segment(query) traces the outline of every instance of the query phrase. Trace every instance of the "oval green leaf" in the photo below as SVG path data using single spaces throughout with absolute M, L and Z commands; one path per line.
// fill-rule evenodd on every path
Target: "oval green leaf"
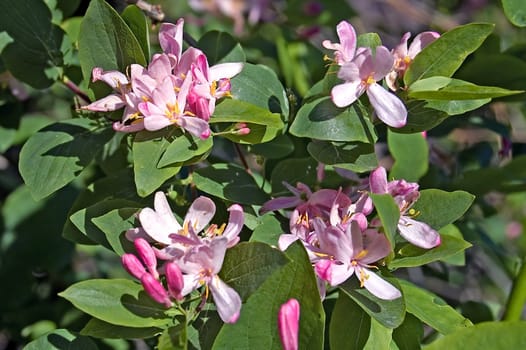
M 58 295 L 69 301 L 76 307 L 82 311 L 100 320 L 116 325 L 131 327 L 158 327 L 162 328 L 171 323 L 171 318 L 165 315 L 166 308 L 152 300 L 144 291 L 141 284 L 125 279 L 91 279 L 74 284 L 69 287 Z
M 388 148 L 395 161 L 389 173 L 389 178 L 399 179 L 403 179 L 407 181 L 416 182 L 424 175 L 427 173 L 429 161 L 429 148 L 426 140 L 421 133 L 409 134 L 402 134 L 393 132 L 388 129 Z
M 73 119 L 50 125 L 32 136 L 24 145 L 21 151 L 19 169 L 24 180 L 30 189 L 32 196 L 36 199 L 41 199 L 61 188 L 77 177 L 103 147 L 106 142 L 110 140 L 114 133 L 110 127 L 103 127 L 87 119 Z

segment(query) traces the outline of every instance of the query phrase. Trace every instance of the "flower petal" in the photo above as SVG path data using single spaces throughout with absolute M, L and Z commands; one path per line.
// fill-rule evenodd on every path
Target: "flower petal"
M 161 191 L 155 192 L 154 203 L 154 208 L 156 212 L 161 218 L 163 223 L 170 231 L 174 233 L 178 231 L 182 228 L 175 218 L 173 213 L 164 193 Z
M 299 302 L 295 299 L 289 299 L 286 303 L 282 304 L 279 310 L 278 315 L 278 327 L 281 343 L 284 350 L 298 350 L 299 321 L 300 315 L 300 306 Z
M 235 323 L 239 317 L 241 307 L 242 303 L 241 299 L 238 293 L 231 287 L 221 280 L 218 276 L 214 276 L 212 280 L 208 285 L 212 294 L 214 302 L 216 305 L 218 313 L 222 320 L 226 323 Z
M 229 213 L 230 213 L 229 217 L 229 221 L 224 231 L 223 232 L 222 236 L 228 238 L 228 243 L 227 247 L 231 247 L 235 245 L 239 240 L 238 236 L 244 224 L 244 212 L 242 207 L 238 204 L 234 204 L 228 208 Z
M 386 300 L 393 300 L 397 298 L 401 297 L 401 292 L 391 284 L 380 277 L 373 272 L 365 268 L 360 268 L 366 277 L 363 282 L 365 288 L 374 295 L 381 299 Z
M 377 46 L 374 58 L 374 73 L 373 78 L 377 81 L 382 79 L 392 70 L 394 63 L 394 58 L 390 51 L 384 46 Z
M 240 73 L 243 68 L 243 63 L 237 62 L 233 62 L 229 63 L 224 63 L 215 65 L 209 68 L 209 82 L 216 81 L 222 78 L 231 78 Z
M 361 81 L 355 81 L 334 86 L 331 91 L 331 97 L 334 104 L 338 107 L 345 107 L 351 104 L 356 101 L 356 99 L 362 95 L 364 91 Z
M 367 90 L 367 94 L 372 105 L 379 119 L 383 121 L 386 124 L 393 127 L 398 128 L 405 126 L 407 117 L 407 111 L 405 106 L 401 100 L 395 95 L 389 92 L 377 83 L 369 85 Z
M 369 183 L 370 189 L 372 193 L 380 194 L 384 194 L 388 192 L 388 186 L 386 169 L 381 166 L 376 169 L 372 171 L 369 177 Z
M 115 94 L 111 94 L 98 100 L 86 106 L 81 107 L 81 109 L 86 110 L 98 112 L 104 112 L 113 111 L 121 108 L 125 106 L 125 102 L 122 96 Z
M 185 217 L 184 222 L 193 228 L 196 233 L 200 232 L 208 225 L 215 214 L 216 208 L 215 204 L 209 197 L 200 196 L 194 200 L 187 212 Z
M 409 242 L 417 246 L 422 248 L 429 249 L 440 245 L 441 241 L 439 233 L 433 229 L 427 224 L 423 222 L 417 221 L 406 216 L 401 216 L 398 225 L 399 234 Z
M 424 48 L 431 43 L 440 37 L 440 33 L 429 31 L 423 32 L 417 35 L 414 39 L 409 47 L 407 55 L 412 58 L 413 58 Z

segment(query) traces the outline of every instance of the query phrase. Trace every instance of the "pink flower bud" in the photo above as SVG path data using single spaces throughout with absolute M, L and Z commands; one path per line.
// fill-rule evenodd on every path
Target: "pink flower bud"
M 141 282 L 146 292 L 152 299 L 168 308 L 172 305 L 172 303 L 166 291 L 160 282 L 151 275 L 145 272 L 141 278 Z
M 300 307 L 299 302 L 295 299 L 291 299 L 282 305 L 278 313 L 278 325 L 279 333 L 282 345 L 284 350 L 298 350 L 299 321 L 300 313 Z
M 165 266 L 165 273 L 168 289 L 170 293 L 175 299 L 180 300 L 184 299 L 181 293 L 184 286 L 184 281 L 182 273 L 179 267 L 176 263 L 172 262 L 168 262 Z
M 153 249 L 147 241 L 143 238 L 137 238 L 134 242 L 134 244 L 139 256 L 142 261 L 154 278 L 158 279 L 159 277 L 157 270 L 156 271 L 157 265 L 157 259 L 155 253 Z
M 142 279 L 141 278 L 146 272 L 146 271 L 143 265 L 140 261 L 135 255 L 131 254 L 124 254 L 121 258 L 121 259 L 123 266 L 129 274 L 133 276 L 138 279 Z
M 250 133 L 251 132 L 250 128 L 246 127 L 244 128 L 242 128 L 237 131 L 237 134 L 240 135 L 246 135 Z

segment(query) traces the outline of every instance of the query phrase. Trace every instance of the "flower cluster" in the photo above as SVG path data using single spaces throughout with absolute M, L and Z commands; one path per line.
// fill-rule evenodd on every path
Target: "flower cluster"
M 224 322 L 233 323 L 237 321 L 241 307 L 241 299 L 237 292 L 220 279 L 218 274 L 221 269 L 226 250 L 240 241 L 238 235 L 244 224 L 244 215 L 242 207 L 236 204 L 229 207 L 230 216 L 228 224 L 220 226 L 209 224 L 215 213 L 215 203 L 207 197 L 198 197 L 189 208 L 182 225 L 175 219 L 164 193 L 156 192 L 153 209 L 144 207 L 138 214 L 141 226 L 127 231 L 126 237 L 135 243 L 139 258 L 132 254 L 125 254 L 122 258 L 123 265 L 129 273 L 140 280 L 146 292 L 156 301 L 168 307 L 175 301 L 180 301 L 191 292 L 204 286 L 203 301 L 211 293 L 220 316 Z M 161 282 L 166 281 L 168 291 Z M 163 262 L 162 266 L 158 267 L 158 260 Z
M 440 235 L 428 225 L 413 218 L 418 214 L 412 207 L 419 197 L 418 184 L 401 180 L 387 181 L 386 170 L 381 166 L 371 173 L 366 189 L 348 195 L 339 190 L 323 189 L 313 192 L 305 185 L 300 183 L 295 188 L 287 184 L 294 196 L 277 198 L 268 201 L 261 209 L 261 213 L 287 208 L 294 208 L 290 216 L 290 233 L 282 234 L 279 239 L 279 246 L 283 251 L 293 242 L 299 240 L 306 248 L 317 277 L 321 296 L 325 296 L 325 281 L 334 286 L 341 284 L 354 275 L 359 279 L 361 285 L 379 298 L 390 300 L 400 297 L 400 291 L 372 271 L 373 264 L 386 257 L 393 250 L 384 234 L 378 231 L 377 219 L 369 221 L 368 217 L 375 209 L 369 193 L 388 194 L 392 196 L 400 211 L 398 230 L 401 236 L 411 243 L 423 248 L 431 248 L 440 244 Z
M 201 50 L 191 47 L 183 52 L 183 19 L 179 19 L 176 24 L 162 23 L 159 32 L 159 43 L 164 53 L 155 54 L 147 68 L 135 63 L 129 67 L 129 76 L 117 71 L 105 71 L 99 67 L 94 68 L 92 74 L 92 82 L 102 81 L 114 89 L 113 93 L 82 108 L 89 111 L 107 112 L 124 108 L 122 120 L 113 124 L 114 131 L 133 132 L 145 129 L 151 131 L 158 130 L 171 125 L 175 125 L 197 137 L 206 138 L 211 134 L 208 122 L 215 109 L 216 100 L 229 95 L 231 86 L 230 79 L 242 70 L 242 63 L 224 63 L 210 67 L 206 56 Z
M 402 77 L 412 60 L 421 49 L 438 37 L 438 33 L 428 32 L 418 34 L 408 50 L 407 43 L 410 33 L 405 34 L 400 45 L 391 52 L 384 46 L 376 46 L 374 54 L 372 49 L 367 47 L 357 47 L 356 32 L 350 23 L 343 21 L 337 25 L 337 32 L 340 42 L 335 44 L 326 39 L 322 44 L 326 48 L 334 51 L 334 61 L 339 67 L 337 76 L 345 82 L 334 86 L 331 91 L 331 97 L 335 105 L 339 107 L 345 107 L 350 105 L 358 99 L 365 92 L 379 119 L 388 125 L 397 128 L 405 126 L 407 118 L 407 111 L 405 105 L 397 96 L 383 88 L 378 82 L 386 78 L 389 86 L 395 91 L 397 80 Z

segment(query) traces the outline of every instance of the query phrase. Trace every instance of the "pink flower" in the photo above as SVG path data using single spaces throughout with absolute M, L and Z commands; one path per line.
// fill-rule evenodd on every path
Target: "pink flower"
M 398 230 L 401 236 L 411 243 L 419 247 L 427 249 L 440 245 L 441 241 L 439 233 L 435 230 L 425 223 L 418 221 L 414 219 L 419 213 L 410 207 L 419 199 L 418 183 L 409 183 L 403 180 L 396 180 L 388 182 L 385 168 L 379 167 L 372 172 L 370 176 L 370 186 L 371 192 L 381 194 L 386 193 L 391 195 L 399 207 L 400 211 L 400 217 L 398 225 Z
M 392 300 L 401 296 L 400 291 L 370 270 L 371 264 L 387 256 L 390 251 L 390 245 L 385 236 L 374 230 L 369 229 L 363 232 L 355 220 L 345 227 L 337 226 L 327 226 L 321 221 L 317 219 L 316 232 L 319 242 L 319 259 L 315 264 L 315 273 L 322 279 L 327 281 L 330 285 L 335 286 L 344 282 L 354 274 L 359 280 L 361 285 L 379 298 L 387 300 Z
M 422 32 L 416 36 L 408 48 L 407 42 L 412 33 L 407 32 L 403 35 L 400 44 L 393 49 L 392 52 L 395 59 L 393 69 L 393 71 L 388 74 L 385 81 L 391 90 L 396 91 L 397 89 L 397 80 L 403 77 L 403 76 L 418 53 L 428 45 L 440 37 L 439 33 L 429 31 L 427 32 Z
M 138 104 L 139 111 L 144 115 L 144 126 L 146 130 L 155 131 L 174 124 L 196 136 L 205 139 L 209 137 L 211 133 L 207 122 L 200 118 L 195 117 L 192 113 L 185 110 L 187 101 L 186 100 L 188 93 L 192 83 L 191 75 L 187 75 L 181 87 L 179 88 L 175 86 L 171 77 L 166 77 L 156 88 L 152 94 L 152 100 L 140 103 Z
M 218 274 L 221 269 L 228 242 L 227 237 L 218 237 L 220 238 L 205 242 L 201 245 L 193 247 L 178 262 L 179 267 L 184 274 L 184 287 L 180 294 L 184 296 L 204 285 L 211 293 L 218 312 L 222 320 L 227 323 L 235 323 L 239 316 L 242 302 L 238 293 L 219 278 Z
M 396 128 L 403 127 L 406 123 L 407 111 L 402 101 L 395 95 L 387 91 L 377 82 L 385 77 L 392 70 L 394 59 L 388 49 L 383 46 L 378 46 L 374 57 L 370 48 L 360 48 L 352 62 L 347 62 L 343 64 L 338 73 L 338 77 L 346 82 L 342 84 L 337 85 L 332 88 L 331 95 L 334 104 L 339 107 L 345 107 L 354 103 L 365 91 L 379 119 L 388 125 Z
M 278 314 L 278 327 L 281 343 L 284 350 L 297 350 L 298 348 L 299 325 L 300 309 L 300 304 L 296 299 L 292 298 L 285 303 L 281 305 Z
M 351 24 L 345 21 L 341 21 L 336 28 L 340 43 L 333 43 L 328 40 L 324 40 L 322 44 L 325 48 L 336 51 L 334 55 L 336 63 L 341 66 L 346 63 L 351 62 L 354 57 L 356 51 L 356 47 L 357 43 L 355 30 Z

